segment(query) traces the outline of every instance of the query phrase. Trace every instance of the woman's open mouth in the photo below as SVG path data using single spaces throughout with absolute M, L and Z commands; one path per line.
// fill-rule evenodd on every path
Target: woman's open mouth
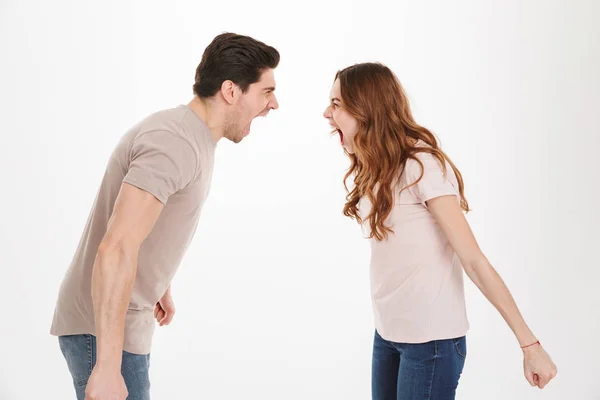
M 330 133 L 337 133 L 340 139 L 340 142 L 343 146 L 344 140 L 344 136 L 342 131 L 339 127 L 334 124 L 330 122 L 330 125 L 333 129 L 334 130 Z
M 338 127 L 337 131 L 340 138 L 340 142 L 343 146 L 344 142 L 344 136 L 342 131 Z

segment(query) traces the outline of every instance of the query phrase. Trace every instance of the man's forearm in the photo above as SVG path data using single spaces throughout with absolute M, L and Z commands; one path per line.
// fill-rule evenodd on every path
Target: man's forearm
M 113 368 L 120 370 L 123 348 L 125 319 L 134 283 L 137 265 L 137 251 L 126 251 L 122 245 L 102 245 L 99 250 L 95 262 L 92 277 L 92 296 L 94 308 L 95 323 L 97 342 L 97 366 Z

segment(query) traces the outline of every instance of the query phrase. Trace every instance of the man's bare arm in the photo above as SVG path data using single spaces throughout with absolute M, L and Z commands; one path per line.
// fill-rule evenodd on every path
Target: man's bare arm
M 130 300 L 136 273 L 140 246 L 151 231 L 163 208 L 163 204 L 152 195 L 134 186 L 124 183 L 116 200 L 113 212 L 108 224 L 107 231 L 99 247 L 93 268 L 92 281 L 92 292 L 97 340 L 97 367 L 120 373 L 124 336 L 125 317 Z

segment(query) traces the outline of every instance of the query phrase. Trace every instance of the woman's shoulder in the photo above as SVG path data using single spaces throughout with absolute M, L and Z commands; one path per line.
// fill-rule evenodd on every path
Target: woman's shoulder
M 441 166 L 440 160 L 433 154 L 433 148 L 428 144 L 420 140 L 415 144 L 415 148 L 410 157 L 406 159 L 405 167 L 405 171 L 412 173 L 416 172 L 420 174 L 424 169 L 427 170 L 431 168 L 440 168 Z
M 442 161 L 435 155 L 431 146 L 422 141 L 418 141 L 416 145 L 417 151 L 413 152 L 412 156 L 406 160 L 402 173 L 402 180 L 404 184 L 410 184 L 419 180 L 429 180 L 448 179 L 452 182 L 457 181 L 451 165 L 445 157 L 441 155 Z

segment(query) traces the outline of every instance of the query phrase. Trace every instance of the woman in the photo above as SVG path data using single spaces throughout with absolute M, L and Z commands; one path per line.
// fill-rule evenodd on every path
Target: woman
M 556 367 L 522 317 L 508 289 L 480 249 L 463 213 L 469 210 L 461 174 L 439 146 L 433 134 L 413 120 L 407 99 L 397 78 L 389 68 L 377 63 L 365 63 L 352 66 L 338 72 L 331 91 L 330 104 L 323 115 L 338 134 L 351 163 L 344 182 L 352 175 L 354 183 L 352 190 L 348 192 L 344 215 L 355 219 L 367 229 L 371 243 L 371 289 L 376 328 L 372 364 L 372 395 L 374 400 L 403 399 L 454 399 L 466 354 L 466 333 L 468 329 L 463 286 L 463 270 L 501 314 L 514 333 L 523 351 L 525 377 L 532 386 L 544 387 L 556 374 Z

